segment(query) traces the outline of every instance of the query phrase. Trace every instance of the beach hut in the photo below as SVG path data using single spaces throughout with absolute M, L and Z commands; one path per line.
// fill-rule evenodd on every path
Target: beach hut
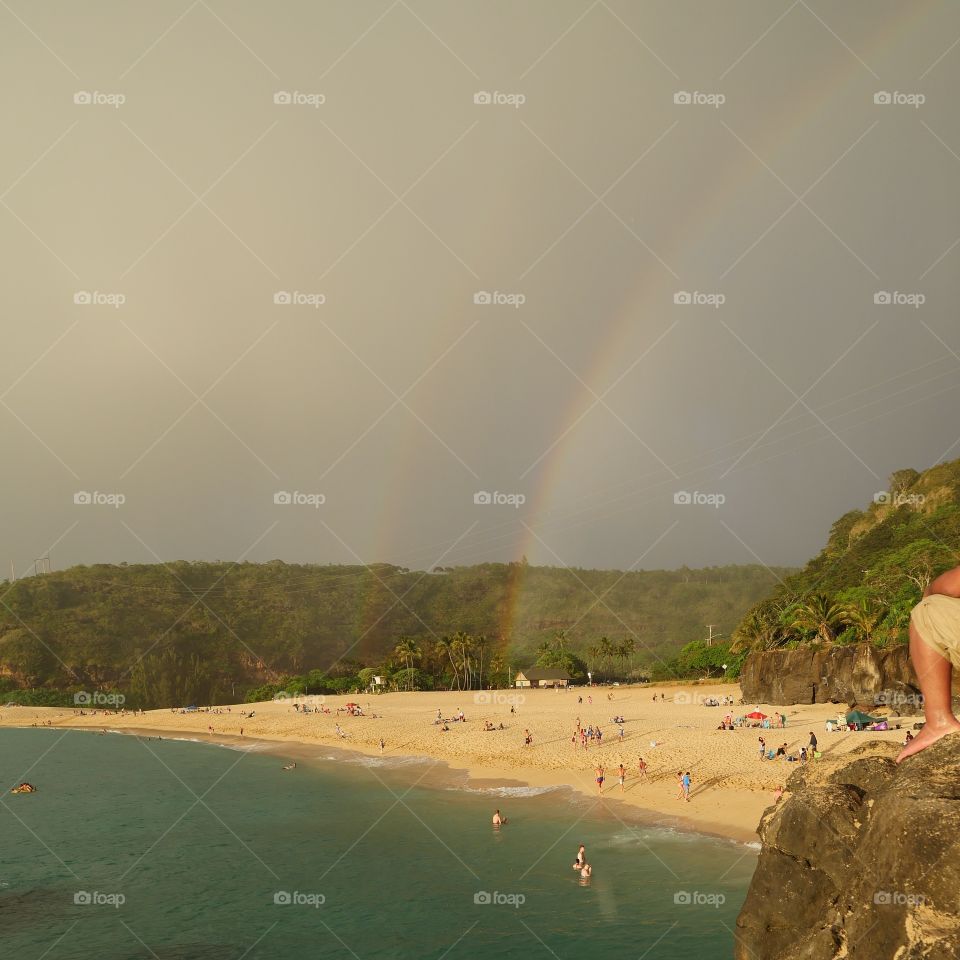
M 535 687 L 542 688 L 567 687 L 571 679 L 565 671 L 559 668 L 543 668 L 533 667 L 516 673 L 515 686 L 519 688 L 530 688 Z

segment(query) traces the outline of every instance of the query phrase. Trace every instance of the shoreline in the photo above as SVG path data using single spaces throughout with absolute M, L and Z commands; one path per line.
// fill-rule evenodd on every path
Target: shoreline
M 244 752 L 265 753 L 300 762 L 335 760 L 355 762 L 358 757 L 382 758 L 384 767 L 396 769 L 408 763 L 412 765 L 430 764 L 442 769 L 443 781 L 425 782 L 426 787 L 494 793 L 498 790 L 532 790 L 531 796 L 549 792 L 566 790 L 577 796 L 582 805 L 597 801 L 597 796 L 563 779 L 537 777 L 535 768 L 517 769 L 515 777 L 495 768 L 457 767 L 448 760 L 421 754 L 391 754 L 387 756 L 359 745 L 342 746 L 290 738 L 271 738 L 217 734 L 156 727 L 139 727 L 119 728 L 106 726 L 106 734 L 215 745 Z M 724 823 L 715 823 L 630 803 L 620 798 L 614 787 L 601 798 L 604 804 L 611 801 L 617 806 L 600 810 L 629 826 L 639 825 L 694 834 L 745 845 L 760 844 L 756 830 L 739 829 Z M 62 723 L 55 726 L 1 727 L 8 729 L 66 729 L 102 735 L 101 731 L 91 725 Z M 315 756 L 318 749 L 333 752 L 333 757 Z M 255 745 L 266 749 L 243 751 L 244 744 Z M 594 802 L 583 815 L 593 812 L 600 804 Z M 504 801 L 512 798 L 505 793 Z
M 758 737 L 765 737 L 768 748 L 786 743 L 790 751 L 798 750 L 815 730 L 825 757 L 842 754 L 870 740 L 899 742 L 903 730 L 871 733 L 825 733 L 824 722 L 842 709 L 835 705 L 761 706 L 764 713 L 785 712 L 787 727 L 719 729 L 724 714 L 744 715 L 753 705 L 706 707 L 704 698 L 740 693 L 733 685 L 579 688 L 568 690 L 400 692 L 372 695 L 299 698 L 310 712 L 301 711 L 297 700 L 268 701 L 184 712 L 167 708 L 137 713 L 83 713 L 67 708 L 18 707 L 0 709 L 0 726 L 102 730 L 213 743 L 237 749 L 244 746 L 308 760 L 322 754 L 344 759 L 371 758 L 370 764 L 434 763 L 446 780 L 470 790 L 565 788 L 574 792 L 587 813 L 744 843 L 757 843 L 759 820 L 797 764 L 758 759 Z M 577 724 L 603 728 L 604 738 L 584 746 L 572 736 Z M 693 783 L 689 804 L 677 799 L 677 771 L 691 771 Z M 596 767 L 604 767 L 605 787 L 598 802 Z M 345 711 L 350 701 L 361 702 L 362 716 Z M 625 790 L 618 786 L 618 764 L 626 768 Z M 639 778 L 639 758 L 646 760 L 648 776 Z M 465 707 L 465 723 L 455 719 Z M 912 718 L 899 718 L 904 725 L 912 725 Z

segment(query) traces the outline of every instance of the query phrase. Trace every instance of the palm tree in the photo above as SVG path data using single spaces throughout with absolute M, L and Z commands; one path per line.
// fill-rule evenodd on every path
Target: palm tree
M 410 637 L 401 637 L 398 641 L 394 649 L 394 655 L 400 657 L 407 665 L 409 688 L 412 689 L 412 663 L 416 660 L 420 660 L 422 652 L 416 641 Z
M 488 643 L 486 635 L 479 635 L 475 640 L 476 647 L 479 653 L 480 660 L 479 667 L 479 689 L 483 689 L 483 663 L 484 651 Z
M 460 690 L 459 675 L 453 655 L 454 647 L 454 639 L 449 636 L 445 635 L 436 641 L 435 647 L 439 656 L 447 655 L 449 659 L 453 673 L 454 679 Z M 450 689 L 452 690 L 453 686 L 453 682 L 451 682 Z
M 735 629 L 730 649 L 731 653 L 737 653 L 747 650 L 768 650 L 773 649 L 781 645 L 785 639 L 781 625 L 778 619 L 773 619 L 759 608 L 754 608 Z
M 621 663 L 621 673 L 626 674 L 626 662 L 634 653 L 636 646 L 635 638 L 629 637 L 624 640 L 619 642 L 615 646 L 615 652 L 617 657 Z
M 452 638 L 453 650 L 460 654 L 461 664 L 463 670 L 464 686 L 467 690 L 472 687 L 471 664 L 470 654 L 473 646 L 473 638 L 469 635 L 459 630 Z M 459 677 L 458 680 L 458 689 L 461 689 L 459 685 Z
M 820 641 L 827 644 L 833 643 L 836 635 L 836 628 L 841 622 L 841 607 L 833 602 L 829 597 L 823 594 L 813 594 L 802 600 L 792 612 L 791 626 L 797 629 L 813 632 Z
M 614 644 L 606 636 L 602 636 L 597 642 L 601 663 L 608 665 L 614 654 Z
M 490 673 L 493 679 L 492 680 L 493 685 L 498 684 L 497 675 L 506 668 L 506 664 L 502 656 L 498 653 L 494 653 L 491 658 L 490 663 Z
M 864 598 L 858 603 L 845 605 L 841 607 L 839 615 L 840 621 L 846 625 L 853 627 L 859 634 L 863 642 L 871 643 L 874 633 L 886 615 L 886 610 L 878 605 Z

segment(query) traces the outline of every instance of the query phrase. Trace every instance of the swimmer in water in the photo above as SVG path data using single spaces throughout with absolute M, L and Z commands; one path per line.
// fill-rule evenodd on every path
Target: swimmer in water
M 581 870 L 585 862 L 585 848 L 583 844 L 580 844 L 578 850 L 575 862 L 571 865 L 574 870 Z
M 296 762 L 292 761 L 292 762 L 282 767 L 283 771 L 288 771 L 296 768 Z
M 501 815 L 498 808 L 493 815 L 492 819 L 492 823 L 496 828 L 507 823 L 507 818 Z
M 592 875 L 592 866 L 588 863 L 584 863 L 580 871 L 580 875 L 582 879 L 589 879 Z

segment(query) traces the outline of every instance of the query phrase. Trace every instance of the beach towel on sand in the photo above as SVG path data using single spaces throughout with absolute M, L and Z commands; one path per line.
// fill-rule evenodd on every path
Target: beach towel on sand
M 912 610 L 911 621 L 926 644 L 951 662 L 954 667 L 960 669 L 960 599 L 936 594 L 922 599 Z

